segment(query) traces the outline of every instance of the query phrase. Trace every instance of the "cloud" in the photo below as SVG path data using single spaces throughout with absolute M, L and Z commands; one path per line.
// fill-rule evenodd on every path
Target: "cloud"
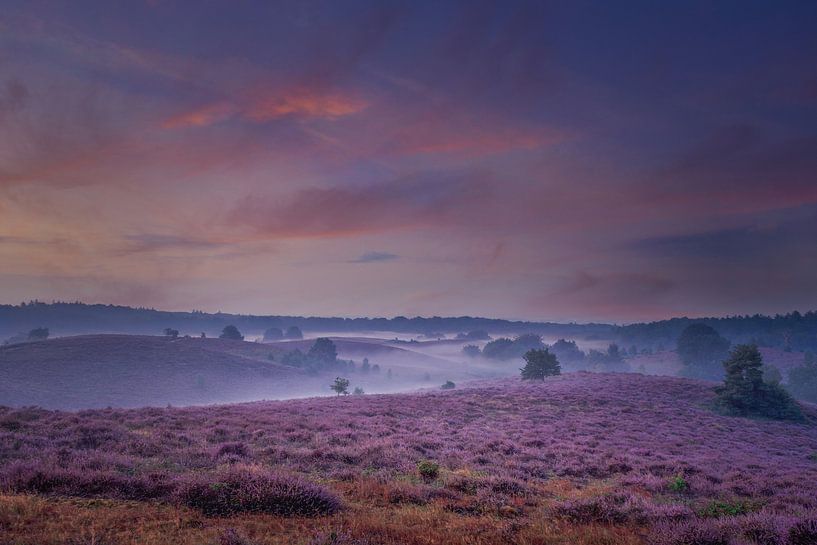
M 295 89 L 282 92 L 272 92 L 254 93 L 250 96 L 235 100 L 227 100 L 215 102 L 178 114 L 167 119 L 162 124 L 162 128 L 171 129 L 190 127 L 203 127 L 235 119 L 253 123 L 264 123 L 282 118 L 321 119 L 332 120 L 357 113 L 365 109 L 366 104 L 363 100 L 337 92 L 322 92 L 306 89 Z
M 246 228 L 260 236 L 278 238 L 297 238 L 349 236 L 412 227 L 425 227 L 456 221 L 464 209 L 469 211 L 469 205 L 481 201 L 487 181 L 484 175 L 470 171 L 453 173 L 437 172 L 421 173 L 383 183 L 353 187 L 343 186 L 306 188 L 284 197 L 250 195 L 240 201 L 228 216 L 228 224 Z
M 354 259 L 349 261 L 349 263 L 357 263 L 359 264 L 392 261 L 397 259 L 401 256 L 392 253 L 379 251 L 370 251 L 372 252 L 367 252 Z
M 168 249 L 197 250 L 210 250 L 222 246 L 222 243 L 198 238 L 193 238 L 179 235 L 146 233 L 146 234 L 125 235 L 126 246 L 123 249 L 123 253 L 130 253 L 147 252 Z

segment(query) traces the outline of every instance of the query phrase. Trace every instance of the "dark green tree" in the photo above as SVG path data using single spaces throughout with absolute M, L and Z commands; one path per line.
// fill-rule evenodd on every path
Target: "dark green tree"
M 442 384 L 440 388 L 445 390 L 449 389 L 453 389 L 456 387 L 455 383 L 449 380 Z
M 526 364 L 521 370 L 521 376 L 523 380 L 543 380 L 548 376 L 559 375 L 562 371 L 558 360 L 555 354 L 550 353 L 548 349 L 543 349 L 532 349 L 525 353 L 523 357 Z
M 759 416 L 778 419 L 801 419 L 802 415 L 795 401 L 780 385 L 763 382 L 763 362 L 762 357 L 756 345 L 736 345 L 727 360 L 722 363 L 726 373 L 723 385 L 716 388 L 717 397 L 716 404 L 724 413 L 740 416 Z
M 286 329 L 285 335 L 284 335 L 286 339 L 291 339 L 296 340 L 303 339 L 303 334 L 300 328 L 296 326 L 291 326 Z
M 683 330 L 677 341 L 677 352 L 684 366 L 683 374 L 688 377 L 697 378 L 716 379 L 722 377 L 720 362 L 726 359 L 730 345 L 729 341 L 721 336 L 716 330 L 706 324 L 698 323 L 693 323 Z
M 179 331 L 175 329 L 169 328 L 165 328 L 163 332 L 165 336 L 167 336 L 176 339 L 179 335 Z
M 351 382 L 348 379 L 340 377 L 336 377 L 334 383 L 329 387 L 336 392 L 338 396 L 343 395 L 348 395 L 349 393 L 348 389 Z
M 238 340 L 243 340 L 244 338 L 236 326 L 232 325 L 228 325 L 224 327 L 222 332 L 220 336 L 221 339 Z

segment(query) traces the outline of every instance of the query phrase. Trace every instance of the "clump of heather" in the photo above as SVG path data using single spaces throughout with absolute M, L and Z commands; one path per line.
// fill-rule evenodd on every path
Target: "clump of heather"
M 245 512 L 265 513 L 283 516 L 313 516 L 331 514 L 341 509 L 341 502 L 336 496 L 324 488 L 299 478 L 280 475 L 255 468 L 232 468 L 215 474 L 197 474 L 182 480 L 175 493 L 175 497 L 178 502 L 201 511 L 208 516 L 228 516 Z

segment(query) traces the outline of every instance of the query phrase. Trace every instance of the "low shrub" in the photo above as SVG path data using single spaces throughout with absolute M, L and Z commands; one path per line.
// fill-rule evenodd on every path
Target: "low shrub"
M 22 492 L 49 495 L 94 498 L 106 498 L 136 500 L 160 499 L 168 497 L 173 489 L 172 483 L 166 475 L 160 473 L 141 476 L 130 476 L 108 470 L 91 471 L 80 469 L 66 469 L 49 464 L 17 462 L 5 467 L 0 474 L 0 489 L 15 492 Z
M 245 512 L 267 513 L 282 516 L 316 516 L 334 513 L 341 508 L 341 501 L 327 489 L 295 477 L 283 476 L 265 471 L 246 468 L 235 468 L 213 475 L 198 475 L 181 482 L 174 496 L 178 502 L 201 511 L 207 516 L 228 516 Z
M 436 478 L 439 474 L 440 466 L 435 462 L 428 460 L 424 460 L 417 463 L 417 469 L 421 477 L 427 480 L 431 480 Z
M 670 491 L 679 493 L 688 491 L 690 487 L 683 475 L 677 475 L 670 480 L 668 487 Z
M 700 516 L 707 518 L 715 518 L 727 516 L 735 516 L 748 514 L 756 509 L 755 505 L 751 501 L 741 500 L 726 501 L 718 500 L 712 500 L 697 511 Z

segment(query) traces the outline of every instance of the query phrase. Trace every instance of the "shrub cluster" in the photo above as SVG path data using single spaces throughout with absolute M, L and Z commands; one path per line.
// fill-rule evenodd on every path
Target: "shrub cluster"
M 339 510 L 341 506 L 339 499 L 326 489 L 298 478 L 279 475 L 265 471 L 246 468 L 233 468 L 214 475 L 196 475 L 182 480 L 175 493 L 175 497 L 178 502 L 201 511 L 208 516 L 228 516 L 245 512 L 267 513 L 282 516 L 311 516 L 331 514 Z

